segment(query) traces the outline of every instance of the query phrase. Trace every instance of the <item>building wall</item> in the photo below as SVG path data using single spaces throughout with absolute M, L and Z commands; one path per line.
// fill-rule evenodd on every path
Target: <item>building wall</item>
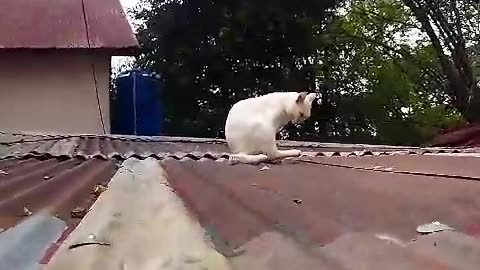
M 49 52 L 5 52 L 0 55 L 0 131 L 20 132 L 71 133 L 85 133 L 102 134 L 103 130 L 99 112 L 92 69 L 92 64 L 95 65 L 100 104 L 107 134 L 110 132 L 109 91 L 110 59 L 108 55 L 97 53 L 73 51 L 53 51 Z

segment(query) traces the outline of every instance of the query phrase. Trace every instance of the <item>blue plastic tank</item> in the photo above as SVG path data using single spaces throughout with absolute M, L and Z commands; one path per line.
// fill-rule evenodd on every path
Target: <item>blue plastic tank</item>
M 161 97 L 162 83 L 158 74 L 139 70 L 134 70 L 121 73 L 116 77 L 115 84 L 116 93 L 112 99 L 112 104 L 111 129 L 113 134 L 132 135 L 139 135 L 152 136 L 161 135 L 163 126 L 164 112 Z

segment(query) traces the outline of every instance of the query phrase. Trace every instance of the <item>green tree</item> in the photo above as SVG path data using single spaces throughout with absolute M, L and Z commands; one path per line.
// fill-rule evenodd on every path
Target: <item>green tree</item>
M 206 0 L 184 1 L 163 1 L 145 0 L 136 12 L 136 19 L 144 21 L 137 30 L 143 52 L 137 63 L 142 67 L 154 69 L 164 76 L 166 87 L 165 98 L 167 119 L 166 131 L 171 134 L 195 136 L 220 136 L 230 106 L 236 101 L 255 95 L 273 91 L 299 91 L 314 88 L 314 80 L 305 63 L 316 50 L 311 40 L 322 32 L 335 7 L 335 0 L 313 1 L 300 1 L 270 0 L 218 1 Z
M 330 122 L 330 137 L 339 136 L 343 140 L 353 142 L 373 142 L 393 144 L 419 144 L 427 140 L 440 129 L 451 126 L 461 120 L 455 109 L 445 105 L 450 98 L 444 93 L 445 79 L 440 74 L 440 67 L 432 46 L 419 35 L 414 40 L 411 36 L 420 30 L 409 10 L 401 1 L 391 0 L 362 0 L 348 1 L 325 33 L 326 37 L 320 37 L 325 47 L 321 59 L 327 60 L 327 64 L 318 63 L 323 69 L 318 75 L 330 78 L 337 82 L 332 94 L 336 97 L 335 111 L 329 114 L 336 116 Z
M 473 63 L 473 54 L 475 51 L 470 49 L 478 45 L 478 39 L 480 35 L 479 5 L 478 0 L 402 0 L 409 8 L 420 24 L 423 30 L 429 38 L 437 56 L 441 67 L 442 75 L 444 75 L 448 83 L 448 87 L 445 88 L 445 93 L 450 97 L 452 105 L 456 107 L 469 122 L 476 122 L 480 121 L 480 91 L 475 74 Z
M 136 64 L 145 68 L 150 68 L 162 74 L 166 85 L 165 97 L 168 134 L 194 136 L 222 136 L 224 122 L 230 106 L 238 100 L 272 91 L 290 91 L 315 90 L 322 94 L 322 104 L 314 107 L 311 118 L 300 127 L 290 126 L 281 133 L 282 138 L 312 140 L 402 144 L 421 144 L 439 129 L 453 125 L 462 120 L 455 106 L 450 106 L 452 98 L 448 93 L 448 78 L 444 74 L 435 46 L 421 34 L 421 27 L 409 8 L 400 0 L 355 0 L 341 1 L 341 5 L 335 1 L 223 1 L 200 0 L 194 1 L 164 1 L 144 0 L 142 6 L 135 11 L 136 19 L 141 20 L 138 35 L 143 52 Z M 410 37 L 415 31 L 419 33 L 416 42 Z

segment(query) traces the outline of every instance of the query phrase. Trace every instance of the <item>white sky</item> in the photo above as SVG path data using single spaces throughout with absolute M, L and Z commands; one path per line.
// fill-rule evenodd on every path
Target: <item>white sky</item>
M 131 8 L 135 6 L 138 2 L 138 0 L 120 0 L 121 3 L 124 8 Z
M 122 64 L 123 62 L 128 61 L 133 58 L 131 57 L 112 57 L 111 64 L 114 69 Z M 120 0 L 120 1 L 126 13 L 127 9 L 132 8 L 140 1 L 138 0 Z M 132 25 L 131 18 L 128 18 L 130 23 L 130 25 Z

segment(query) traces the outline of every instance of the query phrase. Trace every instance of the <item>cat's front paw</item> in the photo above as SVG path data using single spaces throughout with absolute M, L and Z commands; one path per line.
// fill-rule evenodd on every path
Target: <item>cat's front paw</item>
M 302 153 L 301 150 L 292 150 L 293 156 L 297 157 L 301 156 Z
M 231 155 L 230 157 L 229 155 L 228 161 L 230 165 L 235 165 L 240 163 L 240 161 L 238 157 L 236 156 Z

